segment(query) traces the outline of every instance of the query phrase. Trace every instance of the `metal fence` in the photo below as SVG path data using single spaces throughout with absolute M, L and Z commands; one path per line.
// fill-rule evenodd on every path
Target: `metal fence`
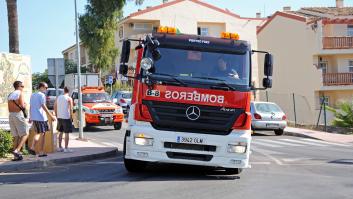
M 280 106 L 285 113 L 288 121 L 294 125 L 316 126 L 319 125 L 330 125 L 334 117 L 332 112 L 328 111 L 324 103 L 324 101 L 317 106 L 314 107 L 311 105 L 306 97 L 295 93 L 278 93 L 270 91 L 261 91 L 257 93 L 257 100 L 273 102 Z

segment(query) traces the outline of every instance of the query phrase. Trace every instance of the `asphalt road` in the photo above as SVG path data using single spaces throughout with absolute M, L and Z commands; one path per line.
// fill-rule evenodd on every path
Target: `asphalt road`
M 214 171 L 203 168 L 172 165 L 160 165 L 148 168 L 146 172 L 135 174 L 128 173 L 125 169 L 121 157 L 67 165 L 41 170 L 34 170 L 17 173 L 0 174 L 0 199 L 15 198 L 120 198 L 180 198 L 184 199 L 189 198 L 195 199 L 215 198 L 219 199 L 228 198 L 276 198 L 283 199 L 292 198 L 349 199 L 353 198 L 353 146 L 323 142 L 309 139 L 285 136 L 278 137 L 266 132 L 254 136 L 251 159 L 252 168 L 244 170 L 239 176 L 228 176 L 219 171 Z M 112 131 L 110 126 L 101 128 L 93 128 L 84 134 L 87 138 L 110 145 L 121 146 L 123 139 L 123 131 Z

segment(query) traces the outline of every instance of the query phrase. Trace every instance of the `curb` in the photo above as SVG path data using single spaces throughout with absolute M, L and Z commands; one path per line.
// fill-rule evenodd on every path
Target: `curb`
M 291 132 L 285 131 L 283 135 L 293 136 L 295 137 L 308 138 L 310 139 L 321 140 L 317 138 L 312 136 L 302 134 L 298 133 Z
M 54 166 L 72 163 L 75 163 L 87 161 L 112 157 L 116 156 L 122 152 L 118 151 L 118 149 L 114 149 L 106 152 L 87 155 L 81 156 L 72 157 L 56 159 L 48 160 L 41 160 L 28 162 L 18 163 L 20 164 L 2 165 L 0 167 L 0 173 L 2 173 L 27 170 L 36 169 L 42 169 Z

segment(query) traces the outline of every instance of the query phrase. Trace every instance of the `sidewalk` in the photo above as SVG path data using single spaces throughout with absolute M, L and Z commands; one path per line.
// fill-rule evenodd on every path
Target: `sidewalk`
M 108 147 L 104 145 L 92 142 L 93 141 L 80 141 L 75 139 L 77 138 L 71 135 L 70 144 L 70 148 L 75 151 L 72 153 L 66 153 L 60 152 L 50 153 L 47 157 L 41 158 L 32 155 L 24 156 L 24 159 L 21 161 L 1 160 L 0 158 L 0 172 L 12 172 L 21 170 L 38 169 L 44 168 L 49 166 L 53 166 L 63 164 L 79 162 L 83 161 L 87 161 L 99 158 L 113 157 L 118 154 L 118 147 Z
M 293 136 L 310 138 L 322 140 L 330 142 L 343 143 L 348 143 L 353 144 L 353 135 L 347 135 L 331 133 L 319 131 L 304 129 L 298 128 L 288 127 L 284 129 L 285 133 L 283 134 Z

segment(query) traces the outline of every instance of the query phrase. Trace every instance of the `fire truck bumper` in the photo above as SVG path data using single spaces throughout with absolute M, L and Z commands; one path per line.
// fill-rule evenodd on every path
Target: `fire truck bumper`
M 128 159 L 139 160 L 148 162 L 180 164 L 194 165 L 225 168 L 250 168 L 249 162 L 251 135 L 250 130 L 246 130 L 232 131 L 228 136 L 210 134 L 181 132 L 155 130 L 148 122 L 142 125 L 132 125 L 127 132 L 126 141 L 126 153 L 125 158 Z

